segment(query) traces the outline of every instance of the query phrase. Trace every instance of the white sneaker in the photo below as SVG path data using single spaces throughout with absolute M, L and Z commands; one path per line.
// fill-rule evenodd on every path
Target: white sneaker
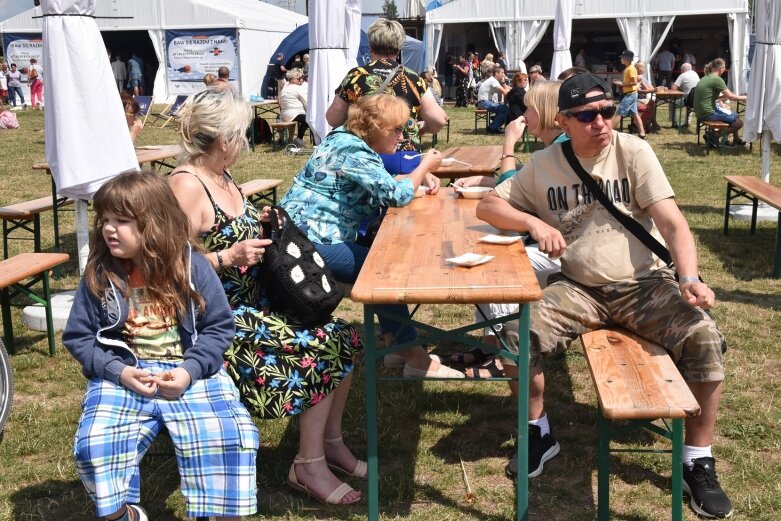
M 396 369 L 405 367 L 406 361 L 403 356 L 396 354 L 389 354 L 384 356 L 383 365 L 387 368 L 394 368 Z M 438 355 L 430 354 L 429 357 L 434 361 L 441 363 L 441 360 Z
M 128 504 L 127 509 L 133 512 L 130 512 L 130 517 L 131 521 L 148 521 L 148 517 L 145 511 L 141 506 Z
M 404 377 L 422 378 L 465 378 L 465 374 L 440 363 L 437 369 L 430 369 L 425 370 L 413 367 L 408 364 L 405 364 L 403 374 Z

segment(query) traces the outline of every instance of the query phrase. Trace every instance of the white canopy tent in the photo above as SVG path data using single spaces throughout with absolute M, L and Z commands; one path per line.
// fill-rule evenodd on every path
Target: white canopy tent
M 307 121 L 315 135 L 318 143 L 330 132 L 331 128 L 324 116 L 334 97 L 334 93 L 349 69 L 357 65 L 356 56 L 360 41 L 360 27 L 362 0 L 310 0 L 310 19 L 309 44 L 310 50 L 310 78 L 309 97 L 307 107 Z
M 155 102 L 163 102 L 172 95 L 189 93 L 203 85 L 196 81 L 173 81 L 169 76 L 172 69 L 167 67 L 166 48 L 166 31 L 193 31 L 197 36 L 197 30 L 232 29 L 236 31 L 236 45 L 238 57 L 238 75 L 234 84 L 244 96 L 258 93 L 272 54 L 282 40 L 299 25 L 308 23 L 305 16 L 256 0 L 104 0 L 96 0 L 95 15 L 99 31 L 147 31 L 160 65 L 154 81 Z M 42 33 L 43 19 L 33 17 L 40 16 L 42 8 L 36 7 L 0 23 L 0 33 Z M 186 70 L 186 65 L 182 65 L 179 69 Z
M 554 25 L 554 50 L 550 72 L 551 78 L 557 78 L 560 73 L 572 66 L 572 55 L 570 49 L 572 25 L 572 16 L 574 12 L 574 0 L 557 0 L 556 7 Z
M 747 0 L 643 0 L 575 0 L 573 20 L 594 19 L 614 19 L 626 28 L 625 41 L 627 47 L 639 54 L 637 48 L 641 40 L 634 32 L 641 26 L 650 27 L 653 23 L 679 16 L 688 16 L 710 14 L 723 14 L 728 17 L 728 25 L 730 29 L 732 62 L 730 66 L 730 86 L 733 91 L 745 93 L 745 79 L 748 66 L 746 57 L 748 48 L 747 33 L 749 11 Z M 530 2 L 523 0 L 455 0 L 426 13 L 426 30 L 436 29 L 440 32 L 439 41 L 447 34 L 447 24 L 484 22 L 489 25 L 497 49 L 506 51 L 510 69 L 521 69 L 524 60 L 534 49 L 544 35 L 550 22 L 555 19 L 556 2 Z M 646 54 L 642 57 L 649 61 L 662 38 L 652 42 L 650 29 L 646 36 L 641 36 Z M 434 47 L 435 39 L 427 39 L 426 57 L 429 65 L 436 63 L 440 48 Z
M 762 167 L 762 179 L 769 182 L 770 172 L 771 140 L 781 143 L 781 4 L 776 0 L 755 0 L 756 14 L 756 50 L 753 59 L 745 117 L 744 140 L 755 141 L 761 139 Z

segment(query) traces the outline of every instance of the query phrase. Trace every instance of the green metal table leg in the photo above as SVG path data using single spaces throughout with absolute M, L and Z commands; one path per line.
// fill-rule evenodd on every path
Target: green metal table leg
M 611 422 L 603 417 L 601 412 L 598 408 L 597 413 L 598 439 L 598 521 L 608 521 L 610 516 L 609 497 L 610 450 L 611 426 Z
M 779 212 L 777 220 L 776 241 L 776 248 L 775 255 L 773 272 L 772 274 L 775 279 L 781 277 L 781 212 Z
M 5 346 L 9 354 L 16 354 L 16 351 L 13 339 L 13 328 L 10 301 L 10 295 L 9 288 L 3 288 L 0 293 L 0 306 L 2 310 L 3 336 Z
M 368 469 L 367 473 L 368 485 L 368 521 L 377 521 L 379 517 L 378 461 L 377 456 L 377 397 L 375 327 L 374 323 L 375 305 L 364 305 L 365 346 L 364 364 L 365 372 L 366 412 L 367 457 Z
M 683 516 L 682 511 L 682 460 L 684 433 L 684 424 L 683 419 L 672 419 L 672 517 L 672 521 L 681 521 Z
M 530 304 L 520 304 L 519 309 L 519 353 L 517 363 L 519 388 L 517 404 L 517 431 L 518 435 L 517 454 L 518 463 L 516 485 L 516 517 L 518 521 L 528 521 L 528 489 L 529 485 L 528 472 L 528 455 L 529 429 L 528 425 L 529 413 L 528 388 L 530 355 L 529 357 Z M 525 382 L 525 389 L 521 382 Z
M 48 270 L 43 273 L 42 285 L 43 283 L 43 298 L 44 302 L 47 327 L 47 331 L 50 356 L 54 356 L 56 349 L 55 336 L 53 322 L 53 317 L 51 301 L 51 295 Z

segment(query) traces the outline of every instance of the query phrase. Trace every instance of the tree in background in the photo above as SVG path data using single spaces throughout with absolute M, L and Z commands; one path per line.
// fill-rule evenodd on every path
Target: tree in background
M 398 10 L 394 0 L 385 0 L 382 8 L 384 17 L 390 20 L 394 20 L 398 18 Z

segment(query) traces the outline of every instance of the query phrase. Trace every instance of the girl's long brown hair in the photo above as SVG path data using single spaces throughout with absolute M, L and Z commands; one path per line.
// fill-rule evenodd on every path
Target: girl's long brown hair
M 130 219 L 135 219 L 141 236 L 141 262 L 135 267 L 141 272 L 149 295 L 153 300 L 171 310 L 183 314 L 187 312 L 190 300 L 194 301 L 201 311 L 206 307 L 202 296 L 190 286 L 189 275 L 190 249 L 187 242 L 190 232 L 188 219 L 180 207 L 167 182 L 154 172 L 124 172 L 105 183 L 96 193 L 93 199 L 95 218 L 89 241 L 90 251 L 84 275 L 88 288 L 97 298 L 101 298 L 109 285 L 109 279 L 119 287 L 124 297 L 128 298 L 129 286 L 127 261 L 114 257 L 110 252 L 102 234 L 102 218 L 108 212 Z

